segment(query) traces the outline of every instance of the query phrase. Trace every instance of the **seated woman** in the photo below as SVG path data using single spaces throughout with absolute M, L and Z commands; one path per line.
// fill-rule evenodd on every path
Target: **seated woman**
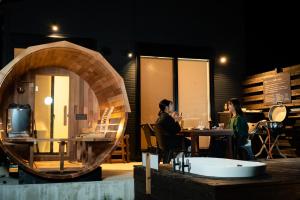
M 181 116 L 179 116 L 177 112 L 174 112 L 174 109 L 173 102 L 169 100 L 165 99 L 159 103 L 159 116 L 156 122 L 156 127 L 158 134 L 158 142 L 160 146 L 161 149 L 165 152 L 164 155 L 164 163 L 168 163 L 171 159 L 170 155 L 165 155 L 168 154 L 174 150 L 182 150 L 186 151 L 187 149 L 191 144 L 190 140 L 187 139 L 183 136 L 176 135 L 181 129 L 179 122 L 181 120 Z
M 252 158 L 248 158 L 252 155 L 252 150 L 248 148 L 246 153 L 246 148 L 243 148 L 246 143 L 247 145 L 248 139 L 248 125 L 241 108 L 241 104 L 239 100 L 237 98 L 233 98 L 228 101 L 228 108 L 231 115 L 231 118 L 229 122 L 228 127 L 234 131 L 233 142 L 233 158 L 235 159 L 239 159 L 248 160 Z

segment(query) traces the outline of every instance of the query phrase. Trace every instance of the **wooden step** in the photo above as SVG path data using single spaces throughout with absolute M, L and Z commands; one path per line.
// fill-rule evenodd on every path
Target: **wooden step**
M 114 151 L 114 153 L 113 151 L 111 155 L 122 155 L 122 152 L 123 151 Z M 128 153 L 124 152 L 123 153 L 125 155 Z
M 126 162 L 122 159 L 111 159 L 110 161 L 111 163 L 115 163 Z

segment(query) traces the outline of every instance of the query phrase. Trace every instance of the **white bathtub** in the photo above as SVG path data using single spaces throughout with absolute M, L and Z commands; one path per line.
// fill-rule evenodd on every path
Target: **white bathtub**
M 190 169 L 190 173 L 205 176 L 213 177 L 232 178 L 253 177 L 265 174 L 266 164 L 261 162 L 247 161 L 236 160 L 230 159 L 217 158 L 205 157 L 185 157 L 185 164 L 188 161 L 191 167 Z M 186 173 L 188 170 L 186 167 L 185 169 Z M 178 169 L 177 165 L 175 169 Z M 181 158 L 179 160 L 181 163 Z

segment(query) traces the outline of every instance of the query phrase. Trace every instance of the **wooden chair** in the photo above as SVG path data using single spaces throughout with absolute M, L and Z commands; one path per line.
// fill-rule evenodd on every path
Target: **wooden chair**
M 112 163 L 122 163 L 130 162 L 130 158 L 129 141 L 129 135 L 127 134 L 123 136 L 124 137 L 120 139 L 120 142 L 116 149 L 112 152 L 107 160 L 107 162 Z
M 141 126 L 143 130 L 145 137 L 147 145 L 147 151 L 153 153 L 158 153 L 158 143 L 155 144 L 157 145 L 153 145 L 151 140 L 151 136 L 155 136 L 156 137 L 155 131 L 154 130 L 151 124 L 147 123 L 146 124 L 142 124 Z M 156 141 L 157 143 L 157 140 Z
M 186 149 L 183 143 L 181 147 L 180 147 L 172 149 L 168 149 L 166 143 L 167 142 L 166 140 L 167 138 L 163 135 L 163 131 L 159 128 L 156 126 L 154 126 L 155 135 L 157 140 L 158 147 L 158 151 L 157 151 L 160 157 L 160 159 L 162 158 L 164 164 L 170 163 L 171 159 L 173 159 L 177 154 L 181 152 L 185 154 L 190 153 L 184 150 Z

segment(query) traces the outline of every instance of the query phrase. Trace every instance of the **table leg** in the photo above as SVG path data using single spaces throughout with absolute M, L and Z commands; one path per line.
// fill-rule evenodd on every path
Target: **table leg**
M 197 156 L 199 150 L 198 149 L 199 145 L 198 144 L 199 136 L 195 134 L 192 133 L 191 136 L 191 154 L 193 157 Z
M 87 155 L 88 159 L 88 163 L 90 163 L 92 160 L 92 145 L 89 143 L 87 143 L 88 149 L 88 157 Z
M 232 136 L 228 136 L 227 141 L 227 158 L 232 159 L 233 157 L 233 155 L 232 144 L 233 146 L 232 141 Z
M 286 156 L 282 154 L 278 146 L 278 140 L 280 136 L 281 135 L 277 135 L 275 138 L 275 141 L 274 139 L 273 143 L 270 148 L 268 154 L 269 152 L 267 159 L 272 158 L 273 158 L 272 155 L 273 148 L 276 147 L 277 150 L 280 156 L 283 156 L 281 157 L 286 158 Z M 271 138 L 270 139 L 271 141 Z
M 78 162 L 82 162 L 82 142 L 78 141 L 75 142 L 76 150 L 76 157 Z
M 65 142 L 63 141 L 61 142 L 59 142 L 59 147 L 60 161 L 60 173 L 63 173 L 64 169 L 64 148 Z
M 30 143 L 29 150 L 30 151 L 29 154 L 30 154 L 29 157 L 29 164 L 30 168 L 33 168 L 33 162 L 34 158 L 33 160 L 34 154 L 34 144 L 32 143 Z
M 287 158 L 287 156 L 281 153 L 281 152 L 278 145 L 278 139 L 275 146 L 280 156 L 284 158 Z
M 261 136 L 261 135 L 258 136 L 262 144 L 261 148 L 257 154 L 255 154 L 255 157 L 258 157 L 263 151 L 264 149 L 267 154 L 267 159 L 269 156 L 273 157 L 271 156 L 273 155 L 269 154 L 269 150 L 268 150 L 266 145 L 268 141 L 269 137 L 268 135 L 265 139 L 264 141 Z
M 80 149 L 81 155 L 81 160 L 83 165 L 85 165 L 87 162 L 87 157 L 86 142 L 85 141 L 81 141 L 81 151 Z

